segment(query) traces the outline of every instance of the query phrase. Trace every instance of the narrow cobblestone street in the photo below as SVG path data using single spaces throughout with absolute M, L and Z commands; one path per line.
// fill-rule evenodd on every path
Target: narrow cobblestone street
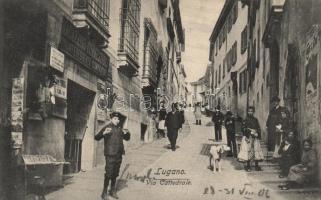
M 320 199 L 318 188 L 307 188 L 303 190 L 292 190 L 284 192 L 278 190 L 277 185 L 281 184 L 282 180 L 278 178 L 278 170 L 275 164 L 267 162 L 260 163 L 263 168 L 263 172 L 245 172 L 242 165 L 233 159 L 225 157 L 222 161 L 222 173 L 214 173 L 207 169 L 208 163 L 208 156 L 200 154 L 211 142 L 209 139 L 213 138 L 213 127 L 210 122 L 210 119 L 203 117 L 204 125 L 198 126 L 192 123 L 194 121 L 192 113 L 185 114 L 191 126 L 185 125 L 184 130 L 179 136 L 178 144 L 179 148 L 174 152 L 166 149 L 167 139 L 156 140 L 156 142 L 144 145 L 127 153 L 124 159 L 121 171 L 120 179 L 117 184 L 118 192 L 120 199 L 132 200 L 136 199 L 167 200 L 181 200 L 214 199 L 224 200 L 231 199 L 251 199 L 255 200 L 264 199 L 280 200 L 285 199 L 297 200 L 312 199 Z M 104 172 L 102 166 L 91 171 L 78 173 L 72 178 L 66 181 L 66 186 L 63 188 L 47 195 L 47 199 L 52 200 L 65 199 L 72 200 L 76 200 L 100 199 Z M 174 182 L 167 181 L 175 179 L 187 180 L 185 185 L 182 183 L 176 186 Z M 135 154 L 140 154 L 140 157 L 135 157 Z M 190 134 L 188 130 L 190 126 Z

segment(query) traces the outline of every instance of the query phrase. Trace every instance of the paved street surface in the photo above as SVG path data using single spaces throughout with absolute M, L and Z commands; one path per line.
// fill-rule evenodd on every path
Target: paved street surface
M 279 191 L 277 185 L 284 183 L 278 176 L 278 170 L 277 165 L 269 162 L 260 163 L 263 167 L 264 172 L 244 172 L 242 164 L 237 162 L 232 158 L 223 158 L 222 163 L 222 173 L 214 173 L 207 169 L 208 163 L 208 157 L 206 154 L 214 136 L 213 127 L 210 123 L 210 118 L 203 117 L 202 126 L 195 126 L 192 113 L 186 113 L 186 117 L 190 123 L 184 126 L 183 132 L 179 134 L 178 146 L 181 146 L 174 152 L 166 148 L 168 141 L 167 139 L 162 139 L 150 144 L 146 144 L 139 148 L 127 153 L 122 164 L 122 170 L 123 174 L 118 182 L 118 194 L 121 200 L 195 200 L 202 199 L 233 200 L 248 199 L 259 200 L 263 199 L 282 200 L 308 200 L 320 199 L 321 192 L 314 188 L 285 191 Z M 104 174 L 103 167 L 99 167 L 91 171 L 79 173 L 72 178 L 66 181 L 66 187 L 46 195 L 48 200 L 96 200 L 100 199 Z

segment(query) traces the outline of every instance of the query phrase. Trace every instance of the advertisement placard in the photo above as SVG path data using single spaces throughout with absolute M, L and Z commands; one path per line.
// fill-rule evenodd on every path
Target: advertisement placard
M 24 83 L 24 78 L 15 78 L 13 79 L 12 90 L 11 113 L 11 138 L 12 140 L 13 148 L 21 148 L 22 146 L 23 123 L 23 111 Z

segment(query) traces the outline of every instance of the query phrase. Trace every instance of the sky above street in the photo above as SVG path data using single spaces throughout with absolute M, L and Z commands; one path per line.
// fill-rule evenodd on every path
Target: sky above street
M 181 15 L 183 26 L 185 29 L 185 51 L 182 59 L 187 75 L 187 80 L 188 82 L 197 80 L 205 74 L 206 67 L 208 63 L 209 51 L 209 38 L 213 29 L 217 19 L 224 4 L 225 0 L 181 0 L 180 3 Z

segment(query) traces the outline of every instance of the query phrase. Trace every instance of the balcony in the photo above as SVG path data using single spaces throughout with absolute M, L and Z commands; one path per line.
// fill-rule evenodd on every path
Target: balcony
M 167 8 L 167 0 L 158 0 L 159 5 L 164 9 Z
M 272 10 L 275 12 L 283 12 L 283 8 L 286 0 L 272 0 Z
M 143 70 L 142 81 L 142 86 L 143 88 L 147 88 L 150 87 L 155 89 L 156 87 L 157 89 L 157 75 L 155 69 L 151 66 L 145 66 L 145 69 Z
M 109 30 L 109 0 L 104 1 L 90 0 L 74 0 L 73 11 L 73 22 L 76 27 L 79 28 L 89 27 L 92 33 L 95 33 L 95 35 L 100 36 L 103 41 L 108 43 L 108 38 L 110 37 Z
M 264 31 L 262 40 L 267 48 L 269 48 L 273 40 L 280 32 L 280 26 L 281 26 L 280 22 L 283 14 L 283 10 L 284 6 L 286 0 L 273 0 L 272 2 L 271 11 Z
M 132 44 L 127 38 L 120 38 L 119 44 L 118 55 L 118 61 L 119 65 L 118 70 L 124 74 L 130 77 L 135 76 L 138 74 L 138 70 L 139 66 L 138 61 L 138 52 L 134 46 Z
M 120 9 L 120 18 L 121 32 L 119 40 L 118 53 L 118 71 L 129 77 L 138 76 L 138 70 L 139 66 L 138 61 L 139 51 L 138 53 L 139 45 L 140 21 L 140 0 L 131 0 L 127 2 L 126 6 Z

